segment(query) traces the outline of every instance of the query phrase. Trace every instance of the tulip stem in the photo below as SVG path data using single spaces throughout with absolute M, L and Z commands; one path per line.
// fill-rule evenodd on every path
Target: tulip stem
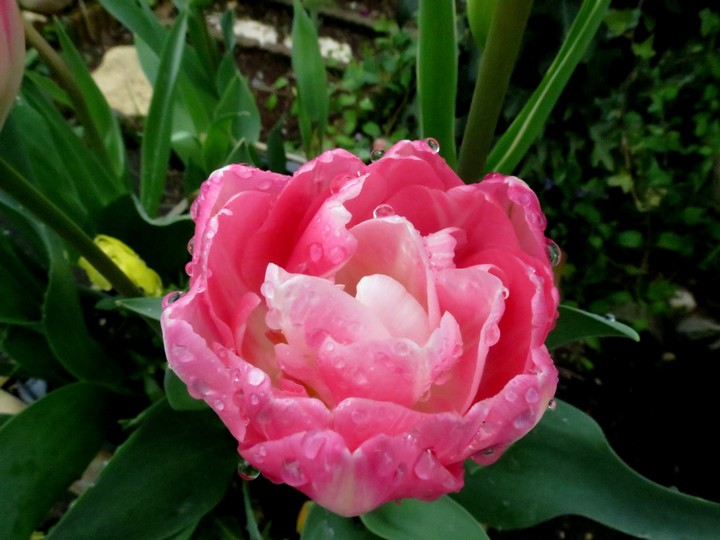
M 475 182 L 483 175 L 486 162 L 509 83 L 511 74 L 518 55 L 523 35 L 532 6 L 533 0 L 505 0 L 498 2 L 492 20 L 485 48 L 482 56 L 467 122 L 464 133 L 458 161 L 458 174 L 466 182 Z
M 65 61 L 42 36 L 28 19 L 23 20 L 26 41 L 35 49 L 68 94 L 78 119 L 84 127 L 87 141 L 91 148 L 101 159 L 105 163 L 109 163 L 110 159 L 102 137 L 93 121 L 84 96 Z
M 144 296 L 142 292 L 112 260 L 102 251 L 84 231 L 61 210 L 14 168 L 0 157 L 0 187 L 49 227 L 69 244 L 93 266 L 97 271 L 101 273 L 119 294 L 128 298 Z

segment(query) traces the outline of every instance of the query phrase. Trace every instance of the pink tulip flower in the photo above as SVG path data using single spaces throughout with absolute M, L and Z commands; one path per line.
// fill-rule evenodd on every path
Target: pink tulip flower
M 196 226 L 188 272 L 191 276 L 189 293 L 169 297 L 161 319 L 169 365 L 187 385 L 190 393 L 212 407 L 238 441 L 240 455 L 272 481 L 292 485 L 326 508 L 347 517 L 367 512 L 388 501 L 411 497 L 429 501 L 463 486 L 463 462 L 469 458 L 485 466 L 496 461 L 508 446 L 530 431 L 542 416 L 555 392 L 558 374 L 543 343 L 556 318 L 558 299 L 544 233 L 546 222 L 534 193 L 518 178 L 492 174 L 476 185 L 464 185 L 437 152 L 435 140 L 399 142 L 369 166 L 344 150 L 327 151 L 289 177 L 241 165 L 226 166 L 206 180 L 191 212 Z
M 2 127 L 19 89 L 24 69 L 24 58 L 25 50 L 23 25 L 16 0 L 0 0 L 0 128 Z

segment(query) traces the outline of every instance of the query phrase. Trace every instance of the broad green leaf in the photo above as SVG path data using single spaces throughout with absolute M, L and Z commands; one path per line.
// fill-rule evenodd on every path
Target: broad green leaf
M 334 538 L 346 540 L 376 540 L 380 538 L 365 528 L 363 524 L 356 518 L 346 518 L 333 513 L 314 503 L 312 503 L 303 528 L 301 536 L 301 540 L 326 540 L 330 538 Z
M 414 499 L 403 499 L 399 504 L 394 502 L 388 503 L 377 509 L 360 517 L 368 529 L 385 540 L 416 540 L 420 538 L 434 538 L 446 540 L 462 540 L 475 539 L 480 540 L 488 538 L 483 528 L 468 511 L 448 496 L 443 496 L 432 502 L 425 502 Z
M 160 61 L 142 143 L 142 158 L 140 180 L 140 198 L 143 206 L 151 217 L 156 215 L 163 194 L 169 159 L 176 83 L 184 50 L 187 25 L 187 11 L 179 14 L 167 38 L 160 56 Z
M 302 131 L 304 149 L 309 159 L 321 152 L 328 119 L 329 103 L 327 88 L 327 76 L 320 50 L 317 32 L 312 20 L 302 6 L 300 0 L 293 0 L 292 51 L 292 65 L 297 81 L 298 112 L 300 117 L 300 122 L 305 125 Z
M 600 428 L 589 416 L 567 404 L 558 401 L 556 410 L 547 412 L 534 430 L 511 447 L 497 463 L 485 468 L 475 467 L 467 475 L 464 490 L 452 496 L 479 520 L 493 527 L 505 529 L 525 528 L 560 515 L 581 515 L 630 535 L 657 540 L 715 540 L 720 529 L 720 505 L 680 493 L 652 482 L 639 475 L 621 461 L 608 444 Z
M 540 84 L 511 125 L 498 141 L 490 153 L 485 167 L 486 171 L 494 171 L 510 174 L 542 131 L 546 121 L 575 68 L 582 59 L 598 29 L 607 11 L 611 0 L 584 0 L 582 5 L 555 59 L 543 78 Z
M 55 27 L 63 53 L 63 57 L 71 71 L 75 82 L 79 88 L 97 132 L 101 135 L 103 144 L 107 153 L 105 157 L 109 160 L 106 166 L 113 173 L 105 178 L 113 180 L 113 186 L 117 191 L 118 195 L 128 190 L 124 181 L 126 170 L 126 155 L 118 120 L 109 106 L 105 98 L 93 79 L 84 60 L 60 24 L 56 22 Z
M 42 300 L 44 285 L 44 272 L 17 244 L 17 232 L 11 234 L 9 229 L 0 230 L 0 283 L 0 323 L 28 324 L 40 321 L 40 307 Z
M 194 411 L 207 409 L 208 405 L 202 400 L 193 398 L 188 392 L 187 387 L 183 381 L 177 376 L 173 370 L 168 367 L 165 371 L 164 382 L 164 388 L 169 405 L 175 410 L 182 411 Z
M 3 424 L 0 428 L 0 539 L 28 539 L 35 528 L 41 523 L 54 504 L 60 499 L 72 482 L 79 478 L 90 461 L 100 448 L 109 424 L 109 394 L 99 386 L 88 383 L 78 383 L 58 389 L 49 394 Z
M 119 192 L 110 172 L 82 142 L 59 112 L 30 81 L 26 80 L 23 86 L 20 100 L 14 111 L 15 128 L 23 147 L 24 153 L 30 161 L 33 173 L 31 179 L 40 190 L 75 221 L 83 227 L 91 225 L 103 206 L 118 196 Z M 16 164 L 14 156 L 1 153 L 12 164 Z
M 162 299 L 155 297 L 127 298 L 117 297 L 109 297 L 102 300 L 95 305 L 99 309 L 105 309 L 109 310 L 126 309 L 132 312 L 153 320 L 159 321 L 162 311 Z
M 418 26 L 417 85 L 421 137 L 433 137 L 440 143 L 440 153 L 451 167 L 455 168 L 456 160 L 455 129 L 455 104 L 457 91 L 458 69 L 458 53 L 456 35 L 455 0 L 420 0 L 419 5 Z
M 118 538 L 118 531 L 122 531 L 122 538 L 137 540 L 164 540 L 180 533 L 195 523 L 221 500 L 237 467 L 236 444 L 212 412 L 174 412 L 164 400 L 143 413 L 139 426 L 108 463 L 94 486 L 83 493 L 47 537 L 48 540 L 110 540 Z
M 43 320 L 46 336 L 51 349 L 64 368 L 71 374 L 79 379 L 84 380 L 111 383 L 117 383 L 120 377 L 120 369 L 107 355 L 99 344 L 90 334 L 84 319 L 73 274 L 74 261 L 70 261 L 70 253 L 55 234 L 46 230 L 43 235 L 50 259 L 49 280 L 43 306 Z
M 545 343 L 550 350 L 567 343 L 590 337 L 626 337 L 639 342 L 640 338 L 637 332 L 628 326 L 613 319 L 594 314 L 569 306 L 562 305 L 558 307 L 559 317 L 555 327 L 548 336 Z
M 12 326 L 7 329 L 6 334 L 2 340 L 1 348 L 21 369 L 22 374 L 52 382 L 63 381 L 67 382 L 71 379 L 53 353 L 44 335 L 35 329 L 17 326 Z

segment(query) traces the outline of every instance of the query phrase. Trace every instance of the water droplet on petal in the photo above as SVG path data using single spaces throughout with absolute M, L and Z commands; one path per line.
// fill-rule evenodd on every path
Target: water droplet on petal
M 273 183 L 271 179 L 265 179 L 259 183 L 257 187 L 260 191 L 266 191 L 270 189 Z
M 223 401 L 219 399 L 217 399 L 213 401 L 212 405 L 213 409 L 219 412 L 223 411 L 225 407 L 225 405 Z
M 308 255 L 311 261 L 317 263 L 322 259 L 323 255 L 323 250 L 322 246 L 318 243 L 311 243 L 308 248 Z
M 296 487 L 306 483 L 306 477 L 297 460 L 289 460 L 282 463 L 280 474 L 283 482 L 293 487 Z
M 415 473 L 420 479 L 425 480 L 429 479 L 433 477 L 438 467 L 437 460 L 433 455 L 431 450 L 428 449 L 422 452 L 415 465 L 414 470 Z
M 386 204 L 381 204 L 376 207 L 373 212 L 373 218 L 382 218 L 395 216 L 394 208 L 390 205 Z
M 200 398 L 207 396 L 210 392 L 210 388 L 208 384 L 203 380 L 198 378 L 193 381 L 191 385 L 192 393 Z
M 528 410 L 523 412 L 516 416 L 513 422 L 513 427 L 518 430 L 523 431 L 528 430 L 533 424 L 534 420 L 534 416 L 532 412 Z
M 510 292 L 508 288 L 507 287 L 503 287 L 502 291 L 502 295 L 504 299 L 506 299 L 510 296 Z
M 409 350 L 409 345 L 404 341 L 399 341 L 394 344 L 393 348 L 396 354 L 400 356 L 404 356 L 408 354 L 410 349 Z
M 346 256 L 346 251 L 344 247 L 340 246 L 336 246 L 331 249 L 328 254 L 328 258 L 332 264 L 338 264 L 343 261 Z
M 548 404 L 548 409 L 551 410 L 555 410 L 557 406 L 557 404 L 555 400 L 553 399 L 551 399 Z
M 179 291 L 175 291 L 168 294 L 163 298 L 162 304 L 162 308 L 165 309 L 170 305 L 175 302 L 179 300 L 183 295 L 183 293 Z
M 193 274 L 194 263 L 192 262 L 190 262 L 185 265 L 185 271 L 187 275 L 191 277 Z
M 516 392 L 512 390 L 506 390 L 504 393 L 504 397 L 507 401 L 512 403 L 513 402 L 517 401 L 517 397 L 518 397 Z
M 528 404 L 532 404 L 537 403 L 540 397 L 537 388 L 533 387 L 531 387 L 526 391 L 525 398 L 525 399 Z
M 404 478 L 407 471 L 407 465 L 403 463 L 400 463 L 395 470 L 395 472 L 393 476 L 393 480 L 394 482 L 399 483 Z
M 194 243 L 194 237 L 189 240 L 187 245 L 187 249 L 190 255 L 193 255 Z
M 260 470 L 253 466 L 249 462 L 242 458 L 238 461 L 237 471 L 240 478 L 246 481 L 250 481 L 256 479 L 260 474 Z
M 260 403 L 260 399 L 258 395 L 256 393 L 252 393 L 249 397 L 249 401 L 251 405 L 252 406 L 256 406 Z
M 382 149 L 379 148 L 372 150 L 370 157 L 371 161 L 375 162 L 382 158 L 385 153 L 386 152 Z
M 430 137 L 423 140 L 434 153 L 438 153 L 440 149 L 440 145 L 436 139 Z
M 562 253 L 560 247 L 552 240 L 546 238 L 546 249 L 549 260 L 552 266 L 557 266 L 560 262 Z
M 259 386 L 264 382 L 266 378 L 265 373 L 261 369 L 257 368 L 252 368 L 248 374 L 247 381 L 249 385 L 254 386 Z
M 301 443 L 304 455 L 309 459 L 315 459 L 325 444 L 325 437 L 322 433 L 314 432 L 308 432 L 303 437 Z

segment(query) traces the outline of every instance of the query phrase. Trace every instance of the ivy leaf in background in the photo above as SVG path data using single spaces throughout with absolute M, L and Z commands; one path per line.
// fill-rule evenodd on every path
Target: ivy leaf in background
M 529 527 L 560 515 L 581 515 L 631 535 L 658 540 L 715 540 L 720 529 L 720 505 L 680 493 L 647 480 L 628 467 L 612 450 L 598 425 L 586 414 L 567 404 L 558 401 L 556 410 L 547 412 L 535 429 L 509 449 L 498 462 L 486 468 L 470 465 L 464 490 L 451 496 L 481 522 L 500 529 L 516 529 Z

